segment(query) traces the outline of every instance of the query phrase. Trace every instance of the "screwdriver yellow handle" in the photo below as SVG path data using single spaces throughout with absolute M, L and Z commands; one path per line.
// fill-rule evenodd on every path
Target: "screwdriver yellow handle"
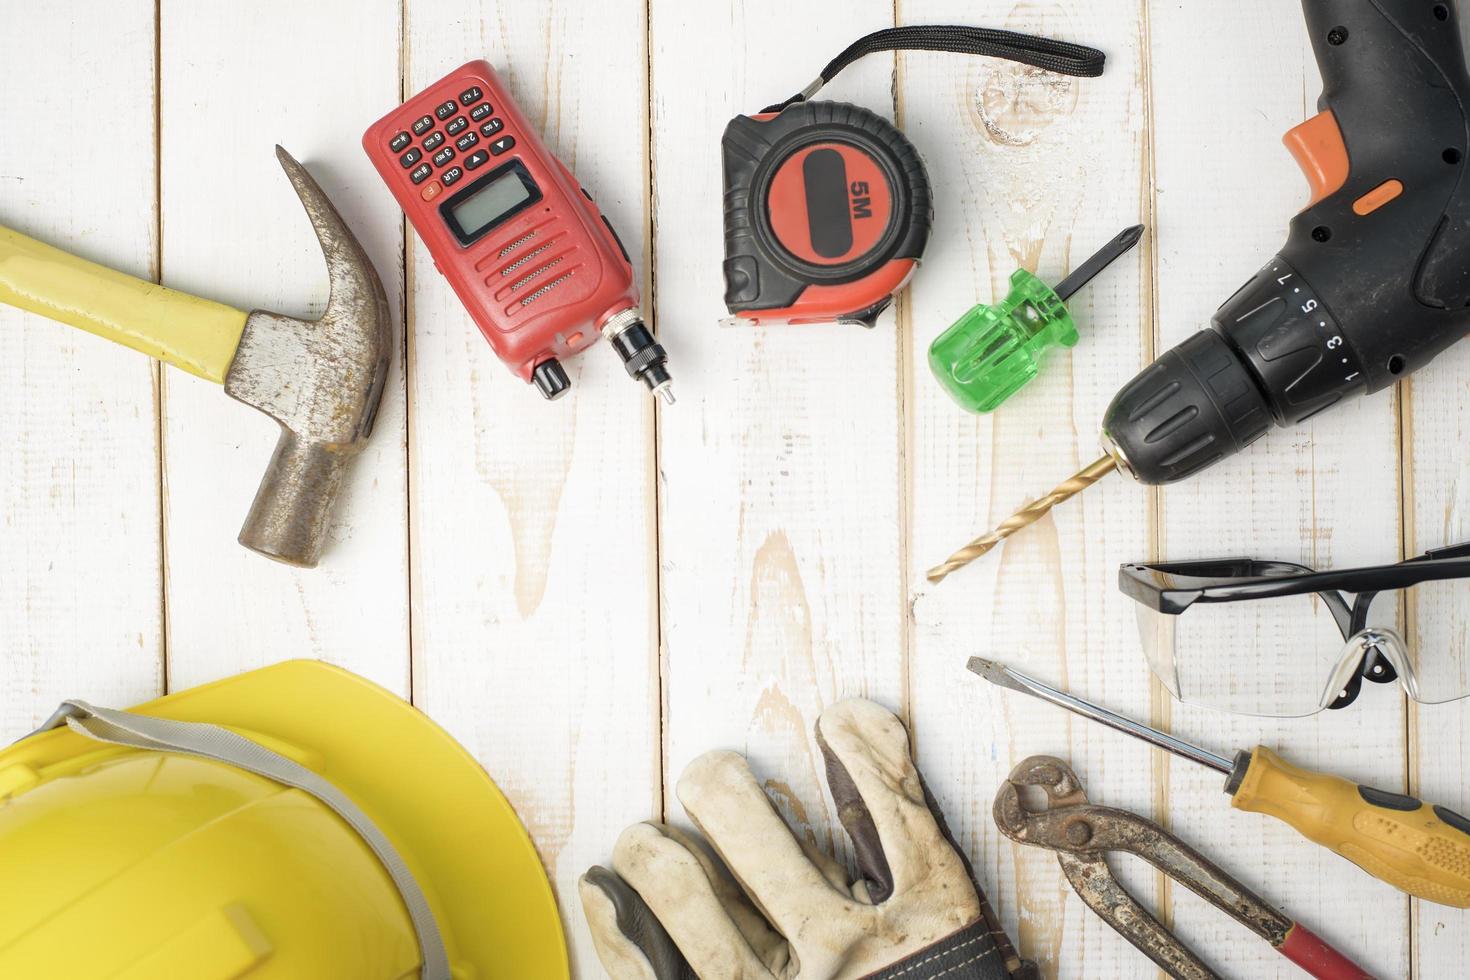
M 1340 777 L 1297 768 L 1261 745 L 1253 751 L 1244 775 L 1231 797 L 1236 809 L 1266 814 L 1286 822 L 1307 838 L 1338 853 L 1377 878 L 1409 894 L 1436 903 L 1463 908 L 1470 907 L 1470 821 L 1447 809 L 1426 804 L 1412 797 L 1362 787 Z
M 0 226 L 0 301 L 75 326 L 172 364 L 183 370 L 221 384 L 238 347 L 248 314 L 225 305 L 192 296 L 101 266 Z

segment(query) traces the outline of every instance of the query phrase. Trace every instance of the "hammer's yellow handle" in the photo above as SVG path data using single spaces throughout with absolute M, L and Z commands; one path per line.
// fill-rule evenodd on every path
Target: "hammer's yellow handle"
M 238 346 L 248 314 L 225 305 L 184 294 L 87 261 L 0 226 L 0 301 L 80 328 L 172 364 L 184 370 L 217 383 L 222 383 Z
M 1432 902 L 1463 908 L 1470 907 L 1470 822 L 1456 813 L 1409 797 L 1362 787 L 1336 776 L 1313 772 L 1290 765 L 1268 749 L 1258 746 L 1232 799 L 1234 808 L 1271 815 L 1292 826 L 1307 838 L 1330 849 L 1402 891 Z

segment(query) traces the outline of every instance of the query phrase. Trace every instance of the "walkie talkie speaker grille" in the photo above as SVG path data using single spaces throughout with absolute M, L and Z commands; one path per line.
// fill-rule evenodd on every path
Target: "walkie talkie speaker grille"
M 730 312 L 751 320 L 803 322 L 854 321 L 870 325 L 912 273 L 926 246 L 932 222 L 932 200 L 928 176 L 916 149 L 891 123 L 869 110 L 844 102 L 797 102 L 780 112 L 732 118 L 722 138 L 725 204 L 724 208 L 726 305 Z

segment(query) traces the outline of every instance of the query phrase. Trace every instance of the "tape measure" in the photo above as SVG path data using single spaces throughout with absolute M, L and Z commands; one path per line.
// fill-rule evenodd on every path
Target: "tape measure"
M 871 326 L 915 270 L 930 234 L 932 207 L 928 175 L 914 146 L 891 124 L 866 108 L 839 102 L 802 102 L 780 112 L 736 117 L 727 126 L 723 141 L 726 211 L 725 301 L 731 313 L 756 322 L 855 322 Z
M 897 128 L 873 111 L 848 103 L 808 100 L 849 63 L 871 52 L 889 50 L 938 50 L 1003 57 L 1067 75 L 1096 76 L 1104 69 L 1102 52 L 1072 43 L 997 30 L 950 26 L 888 28 L 860 38 L 829 64 L 812 84 L 786 102 L 730 120 L 722 137 L 726 306 L 734 319 L 758 324 L 836 322 L 872 325 L 916 271 L 930 233 L 933 209 L 929 178 L 917 150 Z

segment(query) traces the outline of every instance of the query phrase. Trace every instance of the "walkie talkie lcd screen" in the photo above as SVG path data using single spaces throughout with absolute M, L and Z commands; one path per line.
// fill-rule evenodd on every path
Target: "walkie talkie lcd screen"
M 541 198 L 541 192 L 527 171 L 517 162 L 513 162 L 488 175 L 442 206 L 441 213 L 462 245 L 468 245 L 524 208 Z

